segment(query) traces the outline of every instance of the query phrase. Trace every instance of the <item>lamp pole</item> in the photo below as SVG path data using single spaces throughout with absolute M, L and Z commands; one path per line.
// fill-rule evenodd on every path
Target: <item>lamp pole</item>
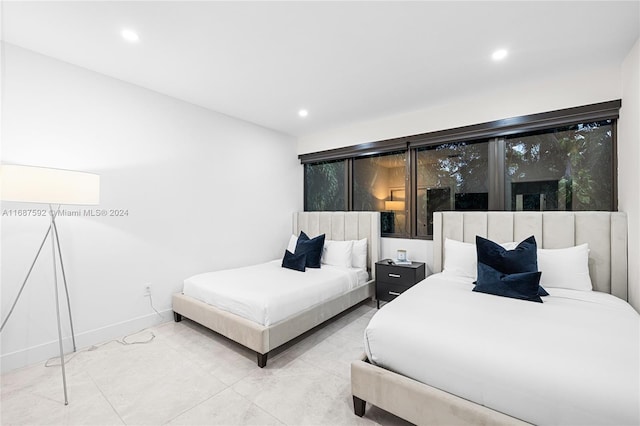
M 65 405 L 68 405 L 68 401 L 66 379 L 65 365 L 61 326 L 58 289 L 56 252 L 56 234 L 54 231 L 51 235 L 52 256 L 53 264 L 54 287 L 58 335 L 60 356 L 63 382 L 63 386 Z M 55 229 L 55 216 L 52 205 L 49 205 L 51 220 L 50 229 Z

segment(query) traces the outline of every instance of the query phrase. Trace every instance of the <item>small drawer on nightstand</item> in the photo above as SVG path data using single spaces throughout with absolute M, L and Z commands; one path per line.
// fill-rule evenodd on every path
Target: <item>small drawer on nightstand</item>
M 404 285 L 400 285 L 378 282 L 376 286 L 376 299 L 384 301 L 391 301 L 405 291 L 411 287 Z
M 378 281 L 393 284 L 398 284 L 408 286 L 415 284 L 416 275 L 415 271 L 411 268 L 400 267 L 393 265 L 378 265 L 377 274 L 376 278 Z

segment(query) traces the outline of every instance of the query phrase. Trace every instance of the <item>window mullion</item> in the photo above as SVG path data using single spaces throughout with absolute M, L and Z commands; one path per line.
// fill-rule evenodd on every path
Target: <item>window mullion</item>
M 504 158 L 504 138 L 492 138 L 488 144 L 488 153 L 489 199 L 488 208 L 492 211 L 499 211 L 504 210 L 504 201 L 505 197 L 504 190 L 504 169 L 505 165 Z
M 418 203 L 417 194 L 417 169 L 418 165 L 417 160 L 417 149 L 408 149 L 410 157 L 410 161 L 408 169 L 410 186 L 408 194 L 409 194 L 410 206 L 408 215 L 409 227 L 408 231 L 409 238 L 417 238 L 417 223 L 418 211 L 417 207 Z
M 346 193 L 346 211 L 353 211 L 353 188 L 352 190 L 353 184 L 353 158 L 346 159 L 347 165 L 346 163 L 345 171 Z
M 504 138 L 496 138 L 495 142 L 496 142 L 495 152 L 496 158 L 496 170 L 495 174 L 497 195 L 498 195 L 498 203 L 497 210 L 504 211 L 505 209 L 505 139 Z
M 405 238 L 411 238 L 411 225 L 413 214 L 412 215 L 413 203 L 413 198 L 411 180 L 411 172 L 413 165 L 411 154 L 411 150 L 408 148 L 406 152 L 405 169 L 405 224 L 404 222 L 405 228 L 403 232 Z

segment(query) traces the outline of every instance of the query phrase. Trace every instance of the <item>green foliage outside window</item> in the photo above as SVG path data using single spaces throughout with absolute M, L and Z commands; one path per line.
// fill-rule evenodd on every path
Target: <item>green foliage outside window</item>
M 346 210 L 345 198 L 345 160 L 340 161 L 306 164 L 304 169 L 305 177 L 305 211 L 339 211 Z
M 523 182 L 556 180 L 558 183 L 557 198 L 563 198 L 564 205 L 560 202 L 557 209 L 581 211 L 588 210 L 610 210 L 612 206 L 612 126 L 609 121 L 580 124 L 537 133 L 513 136 L 506 139 L 505 154 L 505 182 Z

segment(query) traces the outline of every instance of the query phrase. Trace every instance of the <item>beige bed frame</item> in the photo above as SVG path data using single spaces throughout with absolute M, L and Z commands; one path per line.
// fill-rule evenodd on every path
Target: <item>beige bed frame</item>
M 181 321 L 183 316 L 227 337 L 256 352 L 259 367 L 265 367 L 269 351 L 276 348 L 351 307 L 374 295 L 375 265 L 380 255 L 380 214 L 376 212 L 298 212 L 293 215 L 292 232 L 297 236 L 301 230 L 311 237 L 322 234 L 326 235 L 326 240 L 356 240 L 367 238 L 368 242 L 367 263 L 371 279 L 367 283 L 322 304 L 311 307 L 275 324 L 265 326 L 207 304 L 180 293 L 173 295 L 172 305 L 176 322 Z
M 441 272 L 444 259 L 444 240 L 447 238 L 474 243 L 476 234 L 500 242 L 520 241 L 533 234 L 540 248 L 562 248 L 588 243 L 590 248 L 589 259 L 590 274 L 594 290 L 612 294 L 627 301 L 627 221 L 625 213 L 618 212 L 434 212 L 433 272 Z M 504 425 L 527 424 L 520 420 L 406 377 L 370 364 L 366 357 L 351 364 L 351 383 L 355 415 L 364 416 L 366 401 L 418 425 Z

